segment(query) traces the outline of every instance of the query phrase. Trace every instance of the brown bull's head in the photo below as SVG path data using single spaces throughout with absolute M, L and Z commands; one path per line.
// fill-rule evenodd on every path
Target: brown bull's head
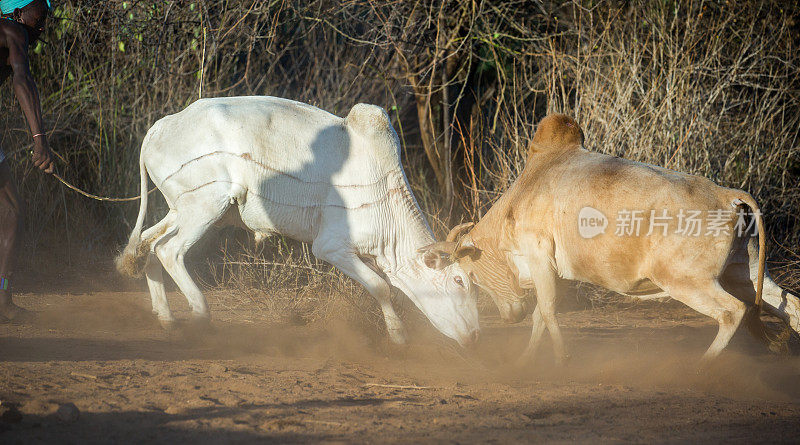
M 423 259 L 428 266 L 434 268 L 442 268 L 457 261 L 468 275 L 471 281 L 489 294 L 497 306 L 503 319 L 508 322 L 514 323 L 522 321 L 529 311 L 529 301 L 524 290 L 519 287 L 516 276 L 508 265 L 504 253 L 487 243 L 476 243 L 469 232 L 474 224 L 470 222 L 458 225 L 451 230 L 445 241 L 431 244 L 418 250 L 423 254 Z

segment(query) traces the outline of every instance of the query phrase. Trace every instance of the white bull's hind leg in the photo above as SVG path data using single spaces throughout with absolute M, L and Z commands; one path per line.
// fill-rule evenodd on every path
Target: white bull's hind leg
M 780 287 L 773 281 L 769 275 L 765 273 L 762 298 L 766 311 L 780 318 L 795 332 L 800 333 L 800 298 Z
M 163 268 L 159 260 L 156 255 L 151 253 L 149 257 L 145 271 L 147 282 L 151 297 L 152 309 L 157 316 L 159 321 L 163 327 L 168 329 L 172 327 L 174 320 L 168 304 L 163 278 Z
M 210 318 L 206 299 L 189 274 L 185 266 L 185 254 L 224 214 L 231 202 L 225 187 L 213 184 L 203 189 L 183 195 L 176 204 L 177 208 L 174 226 L 176 230 L 162 242 L 157 243 L 155 247 L 156 254 L 164 267 L 186 298 L 192 310 L 192 316 L 196 321 L 207 322 Z
M 795 332 L 800 333 L 800 298 L 783 289 L 772 280 L 765 268 L 762 299 L 765 304 L 765 309 L 770 313 L 782 319 Z M 735 274 L 734 280 L 749 282 L 752 289 L 753 295 L 755 295 L 755 287 L 757 282 L 758 262 L 758 243 L 756 237 L 751 237 L 747 245 L 748 255 L 748 264 L 746 268 L 735 269 L 737 272 L 742 270 L 742 273 Z
M 151 252 L 148 256 L 145 269 L 145 273 L 146 279 L 150 293 L 153 313 L 155 313 L 163 327 L 170 328 L 174 322 L 168 303 L 163 278 L 163 268 L 157 256 Z M 170 212 L 158 223 L 145 231 L 142 235 L 142 239 L 149 244 L 152 249 L 167 236 L 170 234 L 171 225 L 174 221 L 174 212 Z
M 318 258 L 331 264 L 366 288 L 372 297 L 376 299 L 380 306 L 385 320 L 387 331 L 392 341 L 398 344 L 406 344 L 406 335 L 404 325 L 395 311 L 391 303 L 391 292 L 389 284 L 384 279 L 368 266 L 353 252 L 347 248 L 321 244 L 315 241 L 312 245 L 312 253 Z

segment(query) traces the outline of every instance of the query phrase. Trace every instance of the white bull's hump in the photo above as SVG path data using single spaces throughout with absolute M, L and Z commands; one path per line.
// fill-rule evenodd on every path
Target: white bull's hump
M 382 107 L 370 104 L 358 103 L 352 107 L 345 120 L 347 125 L 354 130 L 365 135 L 376 134 L 380 136 L 384 136 L 388 133 L 393 131 L 388 115 Z

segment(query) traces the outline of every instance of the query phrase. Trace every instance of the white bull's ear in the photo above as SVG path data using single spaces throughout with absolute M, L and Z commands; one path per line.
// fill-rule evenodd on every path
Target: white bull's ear
M 418 249 L 417 253 L 421 254 L 423 263 L 428 267 L 432 269 L 440 270 L 452 264 L 452 253 L 456 246 L 456 243 L 447 241 L 443 242 L 436 242 L 422 248 Z

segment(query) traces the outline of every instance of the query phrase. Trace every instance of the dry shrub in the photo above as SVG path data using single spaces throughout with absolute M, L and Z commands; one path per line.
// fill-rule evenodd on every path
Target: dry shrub
M 753 194 L 761 205 L 771 238 L 771 260 L 782 262 L 775 275 L 796 286 L 800 203 L 800 81 L 800 17 L 798 5 L 775 1 L 604 2 L 432 1 L 404 2 L 371 0 L 280 2 L 262 0 L 132 1 L 65 0 L 57 3 L 55 18 L 32 60 L 53 148 L 64 158 L 58 170 L 81 187 L 105 195 L 131 195 L 138 190 L 137 155 L 142 136 L 157 118 L 180 110 L 199 97 L 258 94 L 288 97 L 343 115 L 357 102 L 377 103 L 387 108 L 403 144 L 403 160 L 412 188 L 438 235 L 458 220 L 479 218 L 525 167 L 524 151 L 535 125 L 546 113 L 557 111 L 574 115 L 585 129 L 588 148 L 709 177 L 722 185 L 742 188 Z M 11 158 L 27 206 L 26 256 L 32 264 L 44 245 L 74 255 L 109 259 L 132 225 L 136 206 L 88 202 L 33 172 L 25 154 L 31 141 L 19 112 L 1 114 L 2 145 Z M 296 245 L 288 256 L 281 241 L 272 241 L 262 250 L 232 248 L 213 269 L 221 287 L 234 290 L 229 305 L 253 306 L 274 314 L 297 313 L 301 319 L 318 319 L 326 309 L 321 294 L 362 295 L 362 290 L 330 268 L 313 260 Z M 6 111 L 18 108 L 7 84 L 0 92 L 0 102 Z M 156 198 L 149 215 L 163 216 L 165 205 Z

